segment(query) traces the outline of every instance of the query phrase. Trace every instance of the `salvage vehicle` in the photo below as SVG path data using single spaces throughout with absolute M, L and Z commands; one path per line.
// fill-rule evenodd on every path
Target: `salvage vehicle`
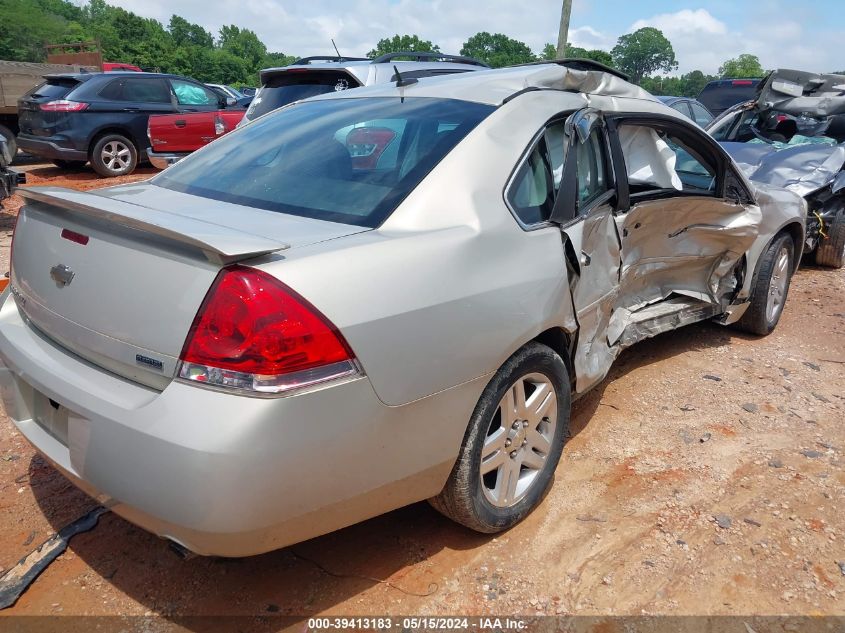
M 149 117 L 147 132 L 150 147 L 147 151 L 147 156 L 151 164 L 158 169 L 164 169 L 219 137 L 235 129 L 244 116 L 244 109 L 230 109 L 214 111 L 178 114 L 154 115 Z
M 702 89 L 697 98 L 713 115 L 717 117 L 731 107 L 752 98 L 757 93 L 757 86 L 761 83 L 761 78 L 747 78 L 745 79 L 722 79 L 711 81 Z
M 0 200 L 10 197 L 18 185 L 26 182 L 26 175 L 7 168 L 15 158 L 12 150 L 12 146 L 4 135 L 0 134 Z
M 773 185 L 795 192 L 806 200 L 808 211 L 804 251 L 820 266 L 839 268 L 845 266 L 845 146 L 845 75 L 821 74 L 784 69 L 773 71 L 762 83 L 757 98 L 731 108 L 706 129 L 719 141 L 752 181 Z
M 385 54 L 373 59 L 335 56 L 313 56 L 300 59 L 288 66 L 265 69 L 260 72 L 261 85 L 247 111 L 244 122 L 250 121 L 264 114 L 299 100 L 326 93 L 396 81 L 398 74 L 409 80 L 489 69 L 488 65 L 474 58 L 440 53 L 400 51 Z
M 6 412 L 23 435 L 72 482 L 130 521 L 202 555 L 243 556 L 280 548 L 423 499 L 468 528 L 491 534 L 512 527 L 540 503 L 552 480 L 567 435 L 571 401 L 603 380 L 618 354 L 633 343 L 708 318 L 764 336 L 777 326 L 804 238 L 804 201 L 789 191 L 749 183 L 722 148 L 703 129 L 597 62 L 568 60 L 420 81 L 399 76 L 394 83 L 322 95 L 273 112 L 214 142 L 148 181 L 89 192 L 27 187 L 14 238 L 10 287 L 0 304 L 0 380 Z M 355 167 L 347 138 L 360 128 L 390 129 L 395 135 L 376 160 Z
M 20 132 L 17 138 L 19 147 L 28 153 L 48 159 L 61 168 L 79 167 L 90 161 L 92 168 L 102 177 L 115 177 L 132 173 L 140 161 L 144 160 L 149 143 L 146 135 L 149 116 L 153 114 L 199 112 L 211 112 L 235 106 L 234 100 L 229 100 L 196 81 L 176 75 L 139 72 L 110 72 L 106 73 L 76 73 L 47 75 L 46 81 L 25 94 L 18 102 Z
M 711 123 L 714 117 L 704 105 L 694 99 L 685 97 L 669 96 L 656 96 L 660 101 L 694 121 L 703 128 Z

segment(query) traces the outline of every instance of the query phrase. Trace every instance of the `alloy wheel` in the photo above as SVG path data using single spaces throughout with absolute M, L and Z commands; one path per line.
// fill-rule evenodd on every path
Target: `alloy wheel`
M 770 323 L 775 321 L 783 307 L 789 279 L 789 254 L 788 250 L 785 246 L 779 252 L 775 263 L 770 282 L 767 302 L 766 313 L 767 318 Z
M 483 445 L 480 466 L 481 485 L 484 496 L 492 505 L 502 508 L 513 506 L 527 494 L 545 466 L 552 448 L 558 417 L 556 392 L 549 378 L 539 373 L 531 373 L 520 378 L 506 391 L 493 416 Z
M 125 143 L 118 141 L 110 141 L 103 146 L 101 153 L 101 158 L 104 165 L 110 170 L 114 172 L 118 172 L 127 168 L 131 163 L 131 153 L 130 149 Z

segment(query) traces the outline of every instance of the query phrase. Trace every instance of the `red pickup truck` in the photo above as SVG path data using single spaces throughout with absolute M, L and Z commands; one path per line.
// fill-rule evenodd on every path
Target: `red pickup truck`
M 177 162 L 189 154 L 234 129 L 243 117 L 245 109 L 160 115 L 149 116 L 147 132 L 151 145 L 147 153 L 150 161 L 156 168 L 163 169 Z

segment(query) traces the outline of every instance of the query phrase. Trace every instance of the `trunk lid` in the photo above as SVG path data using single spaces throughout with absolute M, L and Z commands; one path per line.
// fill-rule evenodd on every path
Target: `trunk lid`
M 222 265 L 366 230 L 359 227 L 306 219 L 199 198 L 144 184 L 118 187 L 93 194 L 54 188 L 27 189 L 21 192 L 26 199 L 16 227 L 12 257 L 11 286 L 20 310 L 39 331 L 79 356 L 114 373 L 157 389 L 163 389 L 174 376 L 179 355 L 198 309 Z

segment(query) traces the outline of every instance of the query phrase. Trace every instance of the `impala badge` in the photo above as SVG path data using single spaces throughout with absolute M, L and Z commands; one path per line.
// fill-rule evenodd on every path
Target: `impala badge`
M 64 287 L 69 285 L 72 281 L 74 277 L 74 272 L 67 266 L 63 264 L 59 264 L 51 268 L 50 273 L 51 278 L 55 281 L 58 287 Z

